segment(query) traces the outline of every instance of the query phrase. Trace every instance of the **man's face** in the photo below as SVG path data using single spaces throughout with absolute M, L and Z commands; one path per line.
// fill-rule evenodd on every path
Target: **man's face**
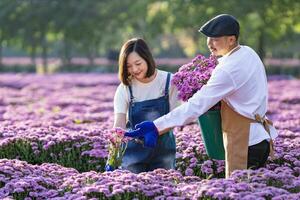
M 212 54 L 212 55 L 217 56 L 223 56 L 225 55 L 231 50 L 234 43 L 233 41 L 234 39 L 232 38 L 236 36 L 222 36 L 220 37 L 207 37 L 207 45 L 209 49 Z

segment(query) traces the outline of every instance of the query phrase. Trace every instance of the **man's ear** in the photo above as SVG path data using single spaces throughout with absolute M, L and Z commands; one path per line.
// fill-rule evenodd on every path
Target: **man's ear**
M 228 37 L 230 45 L 235 45 L 237 41 L 236 42 L 236 37 L 233 35 Z

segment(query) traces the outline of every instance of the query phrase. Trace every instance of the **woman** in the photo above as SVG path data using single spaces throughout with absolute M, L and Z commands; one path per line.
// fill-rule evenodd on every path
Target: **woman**
M 119 127 L 125 129 L 134 129 L 135 125 L 143 121 L 148 120 L 152 121 L 167 113 L 177 105 L 177 93 L 176 88 L 170 85 L 171 74 L 167 72 L 156 69 L 156 65 L 148 46 L 144 40 L 139 38 L 134 38 L 129 40 L 122 46 L 119 57 L 119 78 L 121 82 L 116 91 L 114 99 L 114 112 L 115 118 L 114 123 L 114 127 Z M 158 138 L 158 144 L 155 149 L 145 147 L 139 140 L 133 140 L 129 142 L 122 161 L 122 169 L 126 169 L 134 173 L 138 173 L 142 172 L 151 171 L 158 168 L 175 169 L 175 156 L 176 150 L 175 139 L 172 130 Z

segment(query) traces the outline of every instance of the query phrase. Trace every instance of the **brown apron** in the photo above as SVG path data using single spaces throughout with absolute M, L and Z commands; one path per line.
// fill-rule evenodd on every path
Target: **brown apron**
M 222 124 L 223 138 L 225 153 L 225 177 L 228 178 L 234 170 L 241 169 L 247 169 L 248 153 L 248 148 L 250 125 L 252 123 L 263 123 L 264 127 L 270 135 L 270 131 L 265 128 L 273 122 L 260 118 L 260 122 L 258 119 L 259 115 L 256 115 L 257 120 L 250 119 L 245 117 L 241 115 L 235 111 L 223 100 L 221 102 L 221 114 Z M 273 143 L 271 138 L 270 145 L 270 150 L 272 156 L 273 154 Z
M 251 123 L 261 123 L 266 131 L 267 131 L 270 137 L 270 152 L 271 158 L 274 158 L 273 143 L 270 133 L 269 126 L 273 124 L 272 122 L 264 117 L 262 117 L 257 114 L 255 116 L 255 120 L 247 118 L 234 111 L 223 99 L 221 102 L 221 112 L 222 126 L 223 138 L 225 153 L 225 177 L 228 178 L 234 170 L 239 169 L 247 169 L 248 153 L 248 149 L 250 126 Z M 241 48 L 239 45 L 230 52 L 228 56 L 229 56 Z

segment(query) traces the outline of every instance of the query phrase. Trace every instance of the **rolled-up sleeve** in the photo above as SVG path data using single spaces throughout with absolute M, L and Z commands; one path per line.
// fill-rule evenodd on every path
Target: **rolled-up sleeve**
M 169 113 L 155 120 L 154 123 L 158 129 L 160 131 L 177 126 L 181 126 L 194 120 L 206 112 L 210 108 L 222 99 L 234 92 L 236 86 L 234 81 L 230 75 L 225 71 L 220 68 L 216 68 L 210 79 L 206 85 L 205 85 L 186 102 L 179 106 Z

